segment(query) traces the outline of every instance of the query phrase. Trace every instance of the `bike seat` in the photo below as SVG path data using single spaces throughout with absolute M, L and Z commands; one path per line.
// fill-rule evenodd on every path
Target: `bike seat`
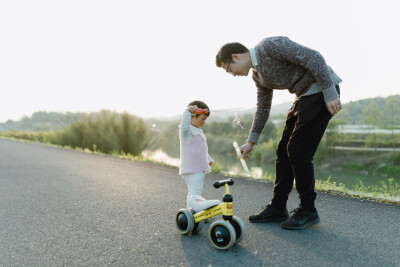
M 201 198 L 203 197 L 196 195 L 192 195 L 189 200 L 192 208 L 196 213 L 201 211 L 212 207 L 217 205 L 221 204 L 221 201 L 219 200 L 206 200 L 198 201 L 199 198 L 203 199 Z

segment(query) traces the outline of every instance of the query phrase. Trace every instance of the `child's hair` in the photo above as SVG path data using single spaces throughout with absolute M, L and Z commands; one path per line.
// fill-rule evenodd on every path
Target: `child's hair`
M 195 105 L 199 108 L 203 109 L 207 109 L 208 111 L 208 113 L 207 114 L 203 113 L 204 114 L 207 116 L 211 115 L 210 114 L 210 110 L 208 106 L 204 102 L 196 100 L 197 101 L 193 101 L 188 104 L 187 107 Z M 200 116 L 202 114 L 196 114 L 196 118 Z

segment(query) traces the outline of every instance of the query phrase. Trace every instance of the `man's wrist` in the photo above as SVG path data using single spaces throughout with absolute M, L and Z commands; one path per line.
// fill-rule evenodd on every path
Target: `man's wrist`
M 250 141 L 247 141 L 247 143 L 252 145 L 253 146 L 256 144 Z
M 334 85 L 330 86 L 330 87 L 323 90 L 322 91 L 324 97 L 324 101 L 325 103 L 335 99 L 339 97 L 339 95 L 336 89 L 336 86 Z
M 260 139 L 260 134 L 258 133 L 250 132 L 250 133 L 246 141 L 249 142 L 250 142 L 257 145 L 258 143 L 259 137 Z

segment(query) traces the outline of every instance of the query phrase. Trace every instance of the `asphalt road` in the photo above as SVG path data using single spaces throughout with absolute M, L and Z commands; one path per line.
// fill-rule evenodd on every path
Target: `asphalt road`
M 198 234 L 190 236 L 181 236 L 175 228 L 174 217 L 177 210 L 185 205 L 187 190 L 176 168 L 112 158 L 108 156 L 87 154 L 78 151 L 22 142 L 0 139 L 0 266 L 400 266 L 400 206 L 360 200 L 320 193 L 317 199 L 317 206 L 322 221 L 318 226 L 302 231 L 283 230 L 278 223 L 262 224 L 252 224 L 247 219 L 249 215 L 258 212 L 271 198 L 272 184 L 243 178 L 236 178 L 231 190 L 234 200 L 234 214 L 244 221 L 247 233 L 243 241 L 227 251 L 220 251 L 213 248 L 207 237 L 207 226 Z M 227 178 L 217 174 L 208 174 L 205 179 L 203 197 L 221 199 L 224 192 L 223 188 L 217 189 L 212 188 L 213 181 Z M 289 209 L 295 208 L 299 202 L 294 189 L 289 200 Z

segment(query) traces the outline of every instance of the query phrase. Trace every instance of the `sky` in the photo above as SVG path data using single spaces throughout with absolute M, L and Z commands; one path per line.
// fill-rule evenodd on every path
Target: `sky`
M 203 100 L 213 110 L 256 107 L 256 89 L 250 75 L 246 77 L 233 77 L 215 65 L 215 57 L 221 45 L 231 42 L 239 42 L 251 48 L 268 36 L 287 36 L 294 41 L 321 52 L 327 62 L 343 80 L 341 87 L 341 103 L 367 98 L 399 94 L 400 38 L 398 32 L 400 21 L 396 1 L 344 0 L 333 1 L 307 0 L 267 1 L 205 0 L 201 1 L 179 0 L 158 0 L 104 1 L 100 0 L 34 1 L 0 1 L 0 122 L 20 119 L 37 111 L 76 112 L 90 112 L 105 109 L 121 112 L 125 111 L 142 118 L 175 116 L 182 113 L 191 100 Z M 274 92 L 273 105 L 294 100 L 294 96 L 286 90 Z

